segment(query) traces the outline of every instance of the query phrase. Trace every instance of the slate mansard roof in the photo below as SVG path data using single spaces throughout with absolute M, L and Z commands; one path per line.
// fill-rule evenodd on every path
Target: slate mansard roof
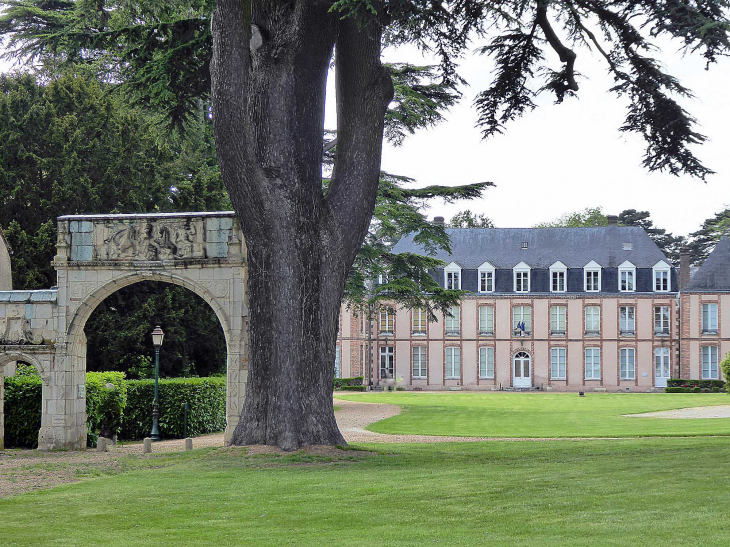
M 717 244 L 715 248 L 705 261 L 692 277 L 686 289 L 687 292 L 730 292 L 730 240 L 724 235 Z
M 441 250 L 433 256 L 447 263 L 455 262 L 465 269 L 476 269 L 486 261 L 498 269 L 511 269 L 523 261 L 532 268 L 548 268 L 558 260 L 568 268 L 582 268 L 592 260 L 605 268 L 616 268 L 625 261 L 629 261 L 639 268 L 651 268 L 661 261 L 671 264 L 661 251 L 641 227 L 618 227 L 612 226 L 590 228 L 447 228 L 446 231 L 451 239 L 451 255 Z M 423 247 L 413 242 L 413 237 L 409 235 L 400 240 L 393 248 L 393 252 L 425 254 Z M 630 244 L 631 250 L 624 249 L 625 244 Z M 521 248 L 526 241 L 527 249 Z

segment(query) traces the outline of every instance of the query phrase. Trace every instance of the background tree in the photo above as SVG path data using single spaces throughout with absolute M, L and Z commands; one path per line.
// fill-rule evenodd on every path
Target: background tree
M 131 107 L 105 92 L 105 86 L 89 78 L 65 74 L 42 86 L 33 75 L 0 75 L 0 203 L 0 223 L 14 252 L 11 258 L 15 289 L 42 289 L 56 284 L 56 274 L 51 264 L 56 248 L 56 218 L 62 214 L 156 212 L 230 208 L 217 165 L 210 121 L 204 117 L 190 122 L 184 140 L 161 133 L 152 114 Z M 162 358 L 163 375 L 204 375 L 225 370 L 225 342 L 218 320 L 209 305 L 183 288 L 154 283 L 132 285 L 108 297 L 93 313 L 86 326 L 89 370 L 122 370 L 133 376 L 144 375 L 145 356 L 153 354 L 149 334 L 158 322 L 166 327 L 166 349 Z
M 545 222 L 537 224 L 533 227 L 540 228 L 563 227 L 596 227 L 608 225 L 608 220 L 601 207 L 590 207 L 583 210 L 572 213 L 566 213 L 554 221 L 550 222 Z
M 714 248 L 717 241 L 722 235 L 730 231 L 730 209 L 725 208 L 714 216 L 704 221 L 701 228 L 695 232 L 690 233 L 688 245 L 692 264 L 699 266 Z
M 475 35 L 489 40 L 482 52 L 492 55 L 496 65 L 492 84 L 477 97 L 476 106 L 485 137 L 504 131 L 505 124 L 535 107 L 534 95 L 550 91 L 559 102 L 579 91 L 576 48 L 589 46 L 603 57 L 616 82 L 611 91 L 628 99 L 628 111 L 621 130 L 640 134 L 646 142 L 645 167 L 704 178 L 712 172 L 695 157 L 690 147 L 706 139 L 694 129 L 694 120 L 674 99 L 691 93 L 650 57 L 653 37 L 678 37 L 690 51 L 699 51 L 710 63 L 729 49 L 726 1 L 653 3 L 639 0 L 607 1 L 445 0 L 437 3 L 414 0 L 321 0 L 311 1 L 217 0 L 212 16 L 211 93 L 217 148 L 222 174 L 248 243 L 251 314 L 249 382 L 244 414 L 233 439 L 236 444 L 265 443 L 291 449 L 308 444 L 342 444 L 334 419 L 331 396 L 336 324 L 345 282 L 370 223 L 380 182 L 379 169 L 387 106 L 393 97 L 392 76 L 380 63 L 381 45 L 409 43 L 434 50 L 441 60 L 441 74 L 446 82 L 458 83 L 457 61 Z M 106 29 L 119 4 L 76 2 L 49 6 L 37 0 L 24 13 L 16 1 L 2 24 L 21 54 L 51 54 L 124 67 L 124 79 L 151 103 L 179 105 L 200 92 L 208 22 L 200 5 L 191 14 L 173 9 L 172 20 L 164 21 L 168 13 L 153 2 L 125 28 Z M 323 192 L 321 163 L 326 82 L 333 53 L 337 86 L 337 148 L 331 182 Z M 76 17 L 79 4 L 93 12 L 64 26 L 63 17 Z M 545 60 L 547 48 L 558 54 L 560 65 L 552 68 Z M 153 23 L 147 12 L 165 14 Z M 175 52 L 187 50 L 180 60 Z
M 664 229 L 655 227 L 648 211 L 637 211 L 634 209 L 629 209 L 621 212 L 618 216 L 619 225 L 626 226 L 635 226 L 640 227 L 646 231 L 649 236 L 672 263 L 678 266 L 680 258 L 680 249 L 686 244 L 686 238 L 682 236 L 675 236 Z
M 468 209 L 458 213 L 452 217 L 449 223 L 450 227 L 455 228 L 494 228 L 495 226 L 492 220 L 483 214 L 479 213 L 480 214 L 473 213 Z

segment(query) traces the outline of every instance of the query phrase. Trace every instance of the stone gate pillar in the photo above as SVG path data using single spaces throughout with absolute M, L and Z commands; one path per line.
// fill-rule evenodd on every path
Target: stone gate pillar
M 43 451 L 60 449 L 73 450 L 82 450 L 86 448 L 85 380 L 82 374 L 74 373 L 71 369 L 75 355 L 66 353 L 62 348 L 57 348 L 57 355 L 50 356 L 42 362 L 43 369 L 41 375 L 43 383 L 42 390 L 42 413 L 41 426 L 38 438 L 38 449 Z

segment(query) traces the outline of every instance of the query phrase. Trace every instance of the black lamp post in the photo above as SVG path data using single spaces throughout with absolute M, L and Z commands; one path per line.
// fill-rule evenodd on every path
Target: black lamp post
M 153 441 L 159 441 L 160 437 L 158 424 L 159 418 L 158 393 L 159 363 L 159 356 L 160 348 L 163 342 L 164 334 L 159 324 L 152 332 L 153 344 L 155 348 L 155 378 L 154 399 L 154 403 L 152 416 L 153 420 L 152 429 L 150 435 L 150 439 Z

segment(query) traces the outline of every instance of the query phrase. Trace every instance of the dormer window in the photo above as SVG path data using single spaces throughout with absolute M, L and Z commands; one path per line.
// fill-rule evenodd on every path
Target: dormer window
M 601 266 L 594 261 L 592 261 L 585 266 L 584 267 L 584 290 L 587 292 L 600 292 L 601 288 Z
M 559 261 L 550 266 L 550 291 L 556 293 L 566 292 L 567 288 L 567 267 L 561 262 Z
M 631 262 L 626 261 L 619 266 L 619 292 L 635 292 L 636 267 Z
M 447 290 L 461 290 L 461 268 L 456 262 L 452 262 L 444 269 L 444 273 L 445 277 L 444 285 Z
M 663 261 L 659 261 L 653 268 L 654 292 L 669 292 L 671 289 L 671 284 L 670 275 L 671 269 L 670 265 Z
M 513 276 L 514 292 L 519 293 L 528 293 L 530 290 L 530 272 L 531 268 L 526 263 L 522 262 L 513 268 Z
M 488 262 L 484 262 L 478 269 L 478 284 L 479 282 L 478 291 L 480 293 L 489 293 L 494 292 L 495 268 Z

